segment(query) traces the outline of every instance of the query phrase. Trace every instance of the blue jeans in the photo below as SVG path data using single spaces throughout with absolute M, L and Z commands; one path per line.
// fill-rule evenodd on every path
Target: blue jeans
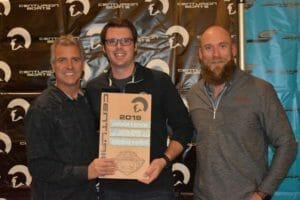
M 106 191 L 102 191 L 100 195 L 100 200 L 175 200 L 175 195 L 173 191 L 161 191 L 141 192 L 133 193 L 123 192 L 119 192 L 115 191 L 105 190 Z

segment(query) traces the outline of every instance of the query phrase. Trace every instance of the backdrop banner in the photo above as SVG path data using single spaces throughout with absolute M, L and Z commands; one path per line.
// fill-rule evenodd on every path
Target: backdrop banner
M 138 30 L 138 50 L 136 56 L 136 61 L 149 68 L 163 71 L 169 74 L 185 102 L 185 95 L 189 88 L 199 80 L 200 66 L 198 59 L 199 34 L 209 25 L 218 24 L 225 26 L 231 31 L 232 37 L 238 39 L 237 1 L 233 0 L 34 0 L 0 0 L 0 133 L 0 199 L 30 199 L 30 190 L 31 178 L 27 168 L 23 127 L 23 118 L 31 101 L 46 87 L 52 75 L 50 60 L 50 46 L 56 38 L 63 34 L 72 34 L 79 38 L 84 49 L 85 59 L 83 87 L 90 80 L 102 73 L 108 66 L 108 62 L 104 54 L 100 40 L 100 34 L 104 26 L 110 19 L 118 17 L 126 18 L 132 21 Z M 246 2 L 247 56 L 247 70 L 252 73 L 270 82 L 274 85 L 290 119 L 297 138 L 300 137 L 299 122 L 299 70 L 300 66 L 299 23 L 299 0 L 294 0 L 287 3 L 275 0 L 267 0 L 255 1 L 251 0 Z M 174 186 L 179 198 L 191 198 L 194 178 L 195 164 L 195 148 L 192 142 L 189 147 L 178 159 L 173 165 Z M 299 156 L 287 178 L 278 191 L 281 200 L 293 199 L 299 192 Z
M 255 75 L 272 83 L 287 114 L 298 142 L 298 152 L 297 157 L 287 176 L 275 194 L 273 200 L 293 200 L 300 199 L 300 150 L 299 146 L 300 132 L 300 89 L 299 91 L 300 82 L 300 0 L 295 0 L 289 1 L 263 0 L 261 1 L 248 1 L 247 8 L 245 13 L 246 25 L 246 64 L 247 70 L 251 72 Z M 270 163 L 274 151 L 270 149 L 269 153 Z

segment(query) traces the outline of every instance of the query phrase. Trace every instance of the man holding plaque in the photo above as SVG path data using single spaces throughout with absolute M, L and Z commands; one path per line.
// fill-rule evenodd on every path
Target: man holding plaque
M 131 22 L 127 20 L 117 19 L 106 24 L 101 33 L 101 39 L 105 52 L 110 64 L 109 70 L 88 83 L 87 88 L 87 93 L 95 114 L 98 118 L 100 114 L 99 108 L 106 109 L 109 105 L 103 106 L 103 101 L 101 105 L 101 93 L 108 92 L 130 93 L 137 94 L 147 94 L 151 96 L 151 122 L 150 145 L 150 164 L 144 172 L 142 176 L 136 180 L 122 179 L 108 179 L 104 177 L 100 180 L 101 199 L 107 200 L 124 199 L 126 200 L 131 199 L 171 200 L 176 198 L 173 191 L 173 181 L 172 176 L 171 163 L 182 151 L 192 137 L 193 127 L 189 117 L 188 112 L 183 103 L 180 96 L 168 75 L 164 73 L 146 68 L 138 63 L 134 62 L 135 52 L 137 48 L 137 31 Z M 172 133 L 169 144 L 167 144 L 168 135 L 167 125 L 172 128 Z M 137 112 L 144 107 L 139 105 L 138 100 L 134 108 Z M 125 121 L 129 116 L 120 116 L 120 118 L 124 117 Z M 100 127 L 103 126 L 101 118 Z
M 62 199 L 67 200 L 94 200 L 97 198 L 96 185 L 96 178 L 103 175 L 109 175 L 114 173 L 115 165 L 111 159 L 107 159 L 97 158 L 98 142 L 95 121 L 88 102 L 83 92 L 80 88 L 80 82 L 83 72 L 83 61 L 84 57 L 80 44 L 77 39 L 70 35 L 58 37 L 51 47 L 51 63 L 53 71 L 55 75 L 55 83 L 49 85 L 33 103 L 30 107 L 25 120 L 25 132 L 27 147 L 28 166 L 33 179 L 31 187 L 32 200 L 58 200 Z

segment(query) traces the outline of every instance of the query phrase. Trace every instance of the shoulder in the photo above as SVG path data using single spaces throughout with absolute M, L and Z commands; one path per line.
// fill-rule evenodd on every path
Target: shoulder
M 193 94 L 194 94 L 195 91 L 202 91 L 204 86 L 204 82 L 203 79 L 200 79 L 199 81 L 192 85 L 190 89 L 188 90 L 187 95 L 189 96 Z
M 64 94 L 53 86 L 48 86 L 48 88 L 43 91 L 31 104 L 31 109 L 44 110 L 50 109 L 57 108 L 61 105 L 64 98 L 66 98 Z
M 153 69 L 151 69 L 141 65 L 142 64 L 136 63 L 137 67 L 137 73 L 139 74 L 143 74 L 143 76 L 154 76 L 152 77 L 158 79 L 156 78 L 170 77 L 167 74 L 161 71 Z
M 254 89 L 255 89 L 262 92 L 269 91 L 273 91 L 274 89 L 273 85 L 269 82 L 267 82 L 267 81 L 248 73 L 244 72 L 245 79 L 244 77 L 245 81 L 246 79 L 246 85 L 247 83 L 248 87 L 254 87 Z
M 91 89 L 92 88 L 97 88 L 101 85 L 105 85 L 107 82 L 107 73 L 105 72 L 103 73 L 100 74 L 100 75 L 93 79 L 88 82 L 86 86 L 87 90 Z
M 171 77 L 167 74 L 164 72 L 157 70 L 153 69 L 145 68 L 148 73 L 151 73 L 154 80 L 154 81 L 161 82 L 172 82 L 171 79 Z

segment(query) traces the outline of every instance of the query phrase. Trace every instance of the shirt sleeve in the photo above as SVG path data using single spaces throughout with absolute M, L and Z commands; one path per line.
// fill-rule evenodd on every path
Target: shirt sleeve
M 51 135 L 53 128 L 51 125 L 51 120 L 41 109 L 35 108 L 30 108 L 25 118 L 25 135 L 27 146 L 26 145 L 27 151 L 28 166 L 31 174 L 36 180 L 61 185 L 79 185 L 88 180 L 87 170 L 87 166 L 81 165 L 82 166 L 67 164 L 63 162 L 57 157 L 51 144 L 54 140 Z
M 271 145 L 274 150 L 274 155 L 268 172 L 259 186 L 258 190 L 264 192 L 268 194 L 273 194 L 281 182 L 285 177 L 296 156 L 297 148 L 297 144 L 289 122 L 284 110 L 277 96 L 275 91 L 271 85 L 267 85 L 263 102 L 263 123 L 267 137 L 268 141 Z

